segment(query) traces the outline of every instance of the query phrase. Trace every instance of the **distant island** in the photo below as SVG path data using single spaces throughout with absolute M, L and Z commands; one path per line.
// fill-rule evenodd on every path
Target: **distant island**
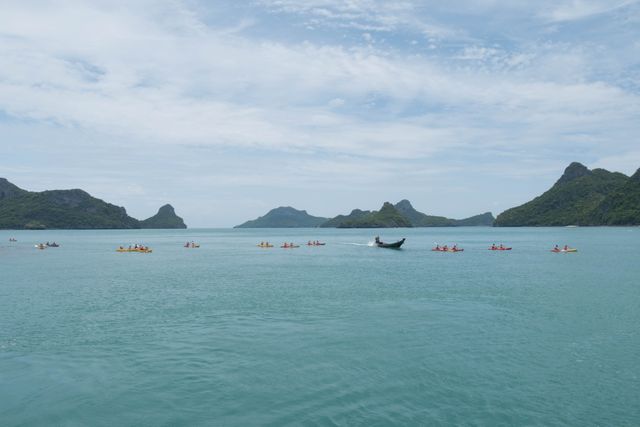
M 309 215 L 305 210 L 298 210 L 291 207 L 279 207 L 269 211 L 268 213 L 254 220 L 250 220 L 233 228 L 298 228 L 317 227 L 327 221 L 327 218 L 317 217 Z
M 558 181 L 546 192 L 527 203 L 505 211 L 496 218 L 495 225 L 500 227 L 515 226 L 566 226 L 570 225 L 587 226 L 616 225 L 640 225 L 640 169 L 630 177 L 618 172 L 610 172 L 604 169 L 589 169 L 580 163 L 574 162 L 567 167 Z
M 0 229 L 129 229 L 152 228 L 183 228 L 187 227 L 181 218 L 175 214 L 174 208 L 168 204 L 161 207 L 157 214 L 145 220 L 140 221 L 127 215 L 125 208 L 114 205 L 93 197 L 85 191 L 79 189 L 65 190 L 53 190 L 38 192 L 32 192 L 21 189 L 4 178 L 0 178 Z
M 297 210 L 291 207 L 281 207 L 273 209 L 263 216 L 234 227 L 237 228 L 293 228 L 298 227 L 349 228 L 384 228 L 407 227 L 444 227 L 467 226 L 492 226 L 495 218 L 489 212 L 462 220 L 458 220 L 437 216 L 430 216 L 415 210 L 408 200 L 403 200 L 394 205 L 386 201 L 379 211 L 366 211 L 354 208 L 349 215 L 339 215 L 331 219 L 312 216 L 305 211 Z
M 172 205 L 166 204 L 161 207 L 155 215 L 145 220 L 139 220 L 140 228 L 145 229 L 186 229 L 187 227 L 182 218 L 177 215 Z
M 640 168 L 630 177 L 618 172 L 611 172 L 604 169 L 590 169 L 578 162 L 573 162 L 567 167 L 562 175 L 549 190 L 525 204 L 506 210 L 494 218 L 491 211 L 464 219 L 454 219 L 426 214 L 416 210 L 408 200 L 402 200 L 394 205 L 386 201 L 378 211 L 354 209 L 349 213 L 331 218 L 318 217 L 292 207 L 279 207 L 271 210 L 263 216 L 236 226 L 235 228 L 376 228 L 486 226 L 508 227 L 531 226 L 617 226 L 640 225 Z M 170 204 L 161 207 L 156 215 L 144 220 L 139 220 L 129 216 L 125 209 L 96 198 L 80 189 L 33 192 L 21 189 L 4 178 L 0 178 L 0 229 L 183 229 L 188 227 Z
M 321 225 L 321 227 L 350 228 L 386 228 L 409 227 L 414 227 L 409 219 L 403 215 L 389 202 L 385 202 L 379 211 L 368 211 L 354 210 L 348 215 L 341 215 L 332 219 Z

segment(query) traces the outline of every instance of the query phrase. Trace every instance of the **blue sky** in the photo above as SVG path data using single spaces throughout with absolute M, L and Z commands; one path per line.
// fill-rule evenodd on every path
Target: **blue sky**
M 144 1 L 132 2 L 34 1 L 2 2 L 0 14 L 0 174 L 25 189 L 82 188 L 99 198 L 124 206 L 133 217 L 151 216 L 160 205 L 170 201 L 190 226 L 232 226 L 280 205 L 291 205 L 316 215 L 333 216 L 357 208 L 376 209 L 384 202 L 409 198 L 420 211 L 459 218 L 487 211 L 498 212 L 528 200 L 546 190 L 572 160 L 630 174 L 640 167 L 640 0 L 525 0 L 423 1 L 344 0 Z

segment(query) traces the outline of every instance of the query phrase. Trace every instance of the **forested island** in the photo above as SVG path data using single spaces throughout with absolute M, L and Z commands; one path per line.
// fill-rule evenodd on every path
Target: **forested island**
M 611 172 L 604 169 L 589 169 L 580 163 L 574 162 L 567 167 L 558 181 L 546 192 L 527 203 L 505 211 L 498 216 L 495 222 L 495 226 L 565 226 L 570 225 L 587 226 L 618 225 L 640 225 L 640 169 L 630 177 L 618 172 Z
M 127 215 L 125 208 L 114 205 L 93 197 L 85 191 L 79 189 L 63 190 L 51 190 L 39 192 L 33 192 L 21 189 L 4 178 L 0 178 L 0 229 L 129 229 L 152 228 L 186 228 L 184 221 L 176 215 L 173 207 L 168 204 L 160 208 L 157 214 L 145 220 L 141 221 Z
M 567 167 L 562 175 L 550 189 L 527 203 L 504 211 L 495 219 L 490 211 L 461 220 L 426 214 L 415 209 L 408 200 L 402 200 L 394 205 L 386 201 L 378 211 L 353 209 L 350 213 L 329 218 L 310 215 L 307 211 L 286 207 L 275 208 L 263 216 L 236 226 L 235 228 L 302 228 L 306 227 L 341 228 L 447 227 L 468 226 L 493 226 L 504 227 L 527 226 L 565 226 L 640 225 L 640 168 L 630 177 L 618 172 L 611 172 L 604 169 L 589 169 L 581 163 L 574 162 Z M 128 215 L 125 209 L 96 198 L 80 189 L 33 192 L 21 189 L 4 178 L 0 178 L 0 229 L 129 229 L 152 228 L 186 228 L 184 221 L 169 204 L 162 206 L 156 215 L 144 220 L 138 220 Z
M 299 211 L 291 207 L 274 209 L 262 217 L 237 226 L 237 228 L 256 227 L 274 228 L 285 227 L 381 228 L 404 227 L 432 227 L 487 226 L 509 227 L 520 226 L 607 226 L 640 225 L 640 168 L 630 177 L 618 172 L 611 172 L 604 169 L 589 169 L 581 163 L 573 162 L 565 170 L 563 174 L 549 190 L 523 205 L 506 210 L 496 218 L 489 212 L 459 220 L 425 214 L 416 210 L 408 200 L 402 200 L 394 205 L 386 201 L 378 211 L 355 209 L 349 213 L 331 218 L 313 217 L 305 211 Z
M 280 207 L 272 210 L 255 220 L 248 221 L 234 228 L 254 228 L 258 227 L 269 228 L 319 227 L 326 228 L 384 228 L 407 227 L 444 227 L 467 226 L 492 226 L 495 219 L 491 213 L 487 213 L 460 220 L 437 216 L 431 216 L 415 210 L 408 200 L 403 200 L 394 205 L 386 201 L 378 211 L 354 209 L 347 215 L 339 215 L 331 219 L 311 216 L 305 211 L 297 210 L 291 207 Z

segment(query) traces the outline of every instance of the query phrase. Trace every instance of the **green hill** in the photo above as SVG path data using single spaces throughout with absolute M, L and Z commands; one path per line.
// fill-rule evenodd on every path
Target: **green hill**
M 625 187 L 629 179 L 626 175 L 619 173 L 614 173 L 601 169 L 590 170 L 580 163 L 574 162 L 568 166 L 560 179 L 546 192 L 529 202 L 501 213 L 495 221 L 495 226 L 555 226 L 578 225 L 602 225 L 607 224 L 607 215 L 612 215 L 609 220 L 613 223 L 617 211 L 619 215 L 633 204 L 627 197 Z M 607 210 L 605 203 L 611 203 Z
M 444 217 L 427 215 L 416 210 L 406 198 L 392 206 L 389 202 L 385 203 L 380 211 L 366 211 L 355 209 L 348 215 L 339 215 L 322 224 L 321 227 L 347 228 L 369 228 L 378 227 L 382 228 L 403 227 L 443 227 L 466 226 L 489 226 L 493 225 L 494 218 L 491 213 L 487 213 L 460 220 L 451 219 Z
M 76 189 L 72 190 L 56 190 L 40 192 L 26 192 L 0 201 L 0 228 L 7 229 L 115 229 L 139 228 L 138 221 L 128 216 L 125 209 L 92 197 L 82 190 Z
M 453 220 L 455 226 L 491 226 L 495 223 L 495 218 L 491 212 L 487 212 L 482 214 L 477 215 L 467 218 L 459 220 Z
M 404 216 L 389 202 L 385 202 L 379 211 L 368 212 L 358 211 L 352 211 L 352 214 L 338 221 L 332 221 L 333 226 L 339 228 L 384 228 L 407 227 L 412 227 L 411 222 Z
M 629 178 L 622 188 L 613 192 L 604 199 L 593 214 L 593 218 L 598 224 L 607 225 L 640 225 L 640 169 L 638 169 L 635 174 Z
M 0 178 L 0 202 L 6 199 L 8 199 L 25 194 L 28 191 L 21 189 L 10 182 L 4 178 Z
M 431 216 L 415 210 L 409 201 L 405 199 L 399 202 L 395 205 L 396 209 L 410 221 L 414 227 L 441 227 L 464 226 L 492 226 L 495 219 L 490 212 L 459 220 L 438 216 Z
M 359 209 L 355 209 L 348 215 L 339 215 L 327 221 L 320 226 L 326 228 L 339 228 L 340 224 L 347 222 L 355 221 L 365 216 L 370 215 L 373 211 L 364 211 Z
M 39 192 L 32 192 L 21 189 L 3 178 L 0 178 L 0 229 L 130 229 L 141 228 L 141 222 L 127 215 L 125 208 L 114 205 L 93 197 L 81 189 L 63 190 L 54 190 Z
M 397 203 L 395 207 L 399 212 L 409 220 L 414 227 L 440 227 L 455 226 L 455 220 L 440 216 L 433 216 L 427 215 L 414 209 L 410 202 L 405 199 Z
M 328 220 L 326 218 L 310 216 L 306 211 L 297 210 L 291 207 L 278 207 L 273 209 L 263 216 L 236 226 L 233 228 L 294 228 L 317 227 Z
M 176 215 L 174 208 L 169 203 L 160 208 L 157 214 L 147 219 L 140 222 L 140 227 L 144 229 L 186 229 L 187 227 L 182 218 Z

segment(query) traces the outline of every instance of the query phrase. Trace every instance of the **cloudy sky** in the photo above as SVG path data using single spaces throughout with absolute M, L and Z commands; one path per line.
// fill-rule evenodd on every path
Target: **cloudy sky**
M 100 198 L 125 207 L 132 216 L 150 217 L 161 204 L 171 202 L 190 226 L 232 226 L 280 205 L 291 205 L 316 215 L 331 216 L 357 208 L 376 209 L 386 200 L 410 199 L 419 211 L 459 218 L 487 211 L 498 212 L 526 201 L 548 188 L 571 160 L 630 174 L 640 167 L 640 0 L 452 0 L 384 0 L 50 1 L 1 1 L 0 6 L 0 175 L 26 189 L 81 188 Z

